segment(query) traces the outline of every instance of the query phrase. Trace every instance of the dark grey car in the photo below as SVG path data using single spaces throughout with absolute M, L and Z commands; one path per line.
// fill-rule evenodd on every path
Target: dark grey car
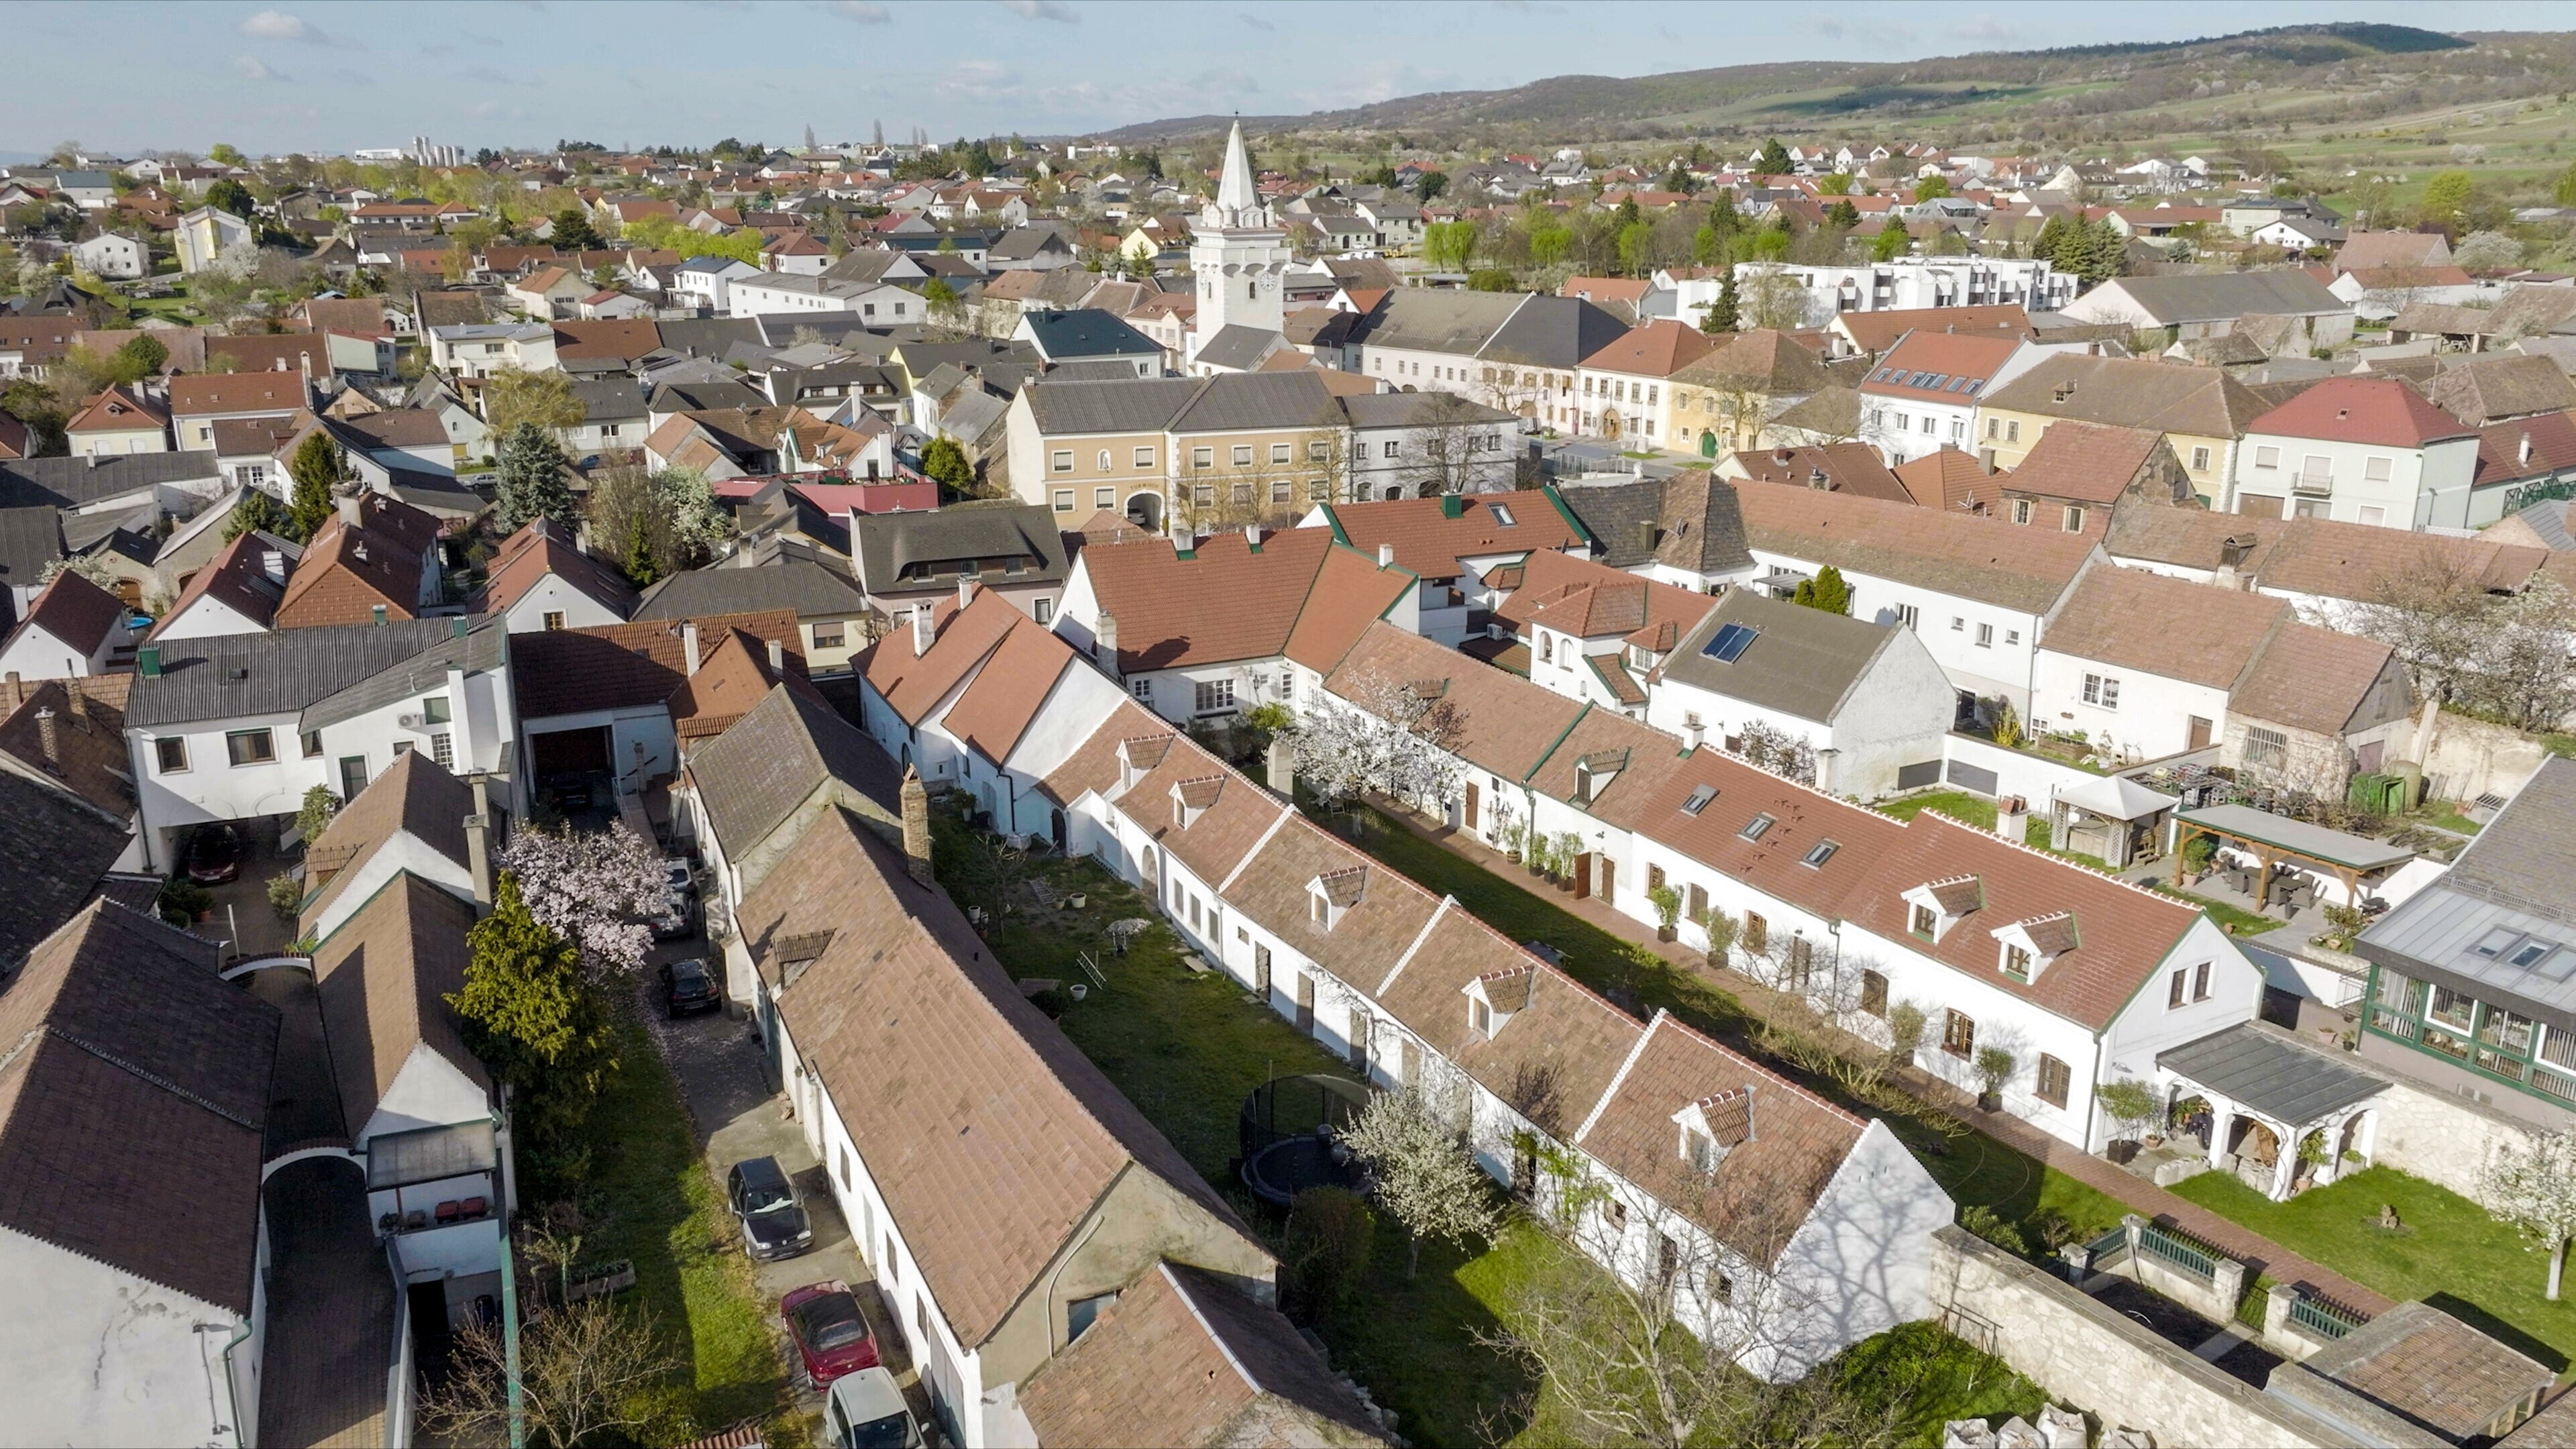
M 738 1162 L 728 1173 L 727 1188 L 729 1204 L 741 1227 L 747 1251 L 754 1259 L 769 1260 L 798 1256 L 814 1246 L 811 1224 L 792 1183 L 775 1158 L 765 1157 Z

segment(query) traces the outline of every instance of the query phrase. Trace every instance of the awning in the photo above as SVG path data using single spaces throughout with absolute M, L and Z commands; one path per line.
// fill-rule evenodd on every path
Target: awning
M 2057 802 L 2079 808 L 2092 814 L 2122 821 L 2133 821 L 2148 818 L 2177 804 L 2179 799 L 2124 777 L 2092 777 L 2057 792 Z
M 366 1149 L 368 1187 L 372 1191 L 459 1177 L 496 1168 L 498 1157 L 495 1127 L 488 1118 L 467 1122 L 370 1137 Z
M 2185 825 L 2270 846 L 2321 863 L 2358 872 L 2367 872 L 2400 865 L 2415 858 L 2416 852 L 2384 842 L 2331 829 L 2242 805 L 2230 804 L 2183 812 L 2179 818 Z
M 2389 1084 L 2384 1080 L 2287 1040 L 2251 1022 L 2242 1024 L 2158 1054 L 2158 1066 L 2247 1110 L 2295 1129 L 2329 1118 L 2341 1110 L 2369 1100 Z
M 1793 587 L 1797 584 L 1808 581 L 1810 576 L 1783 569 L 1776 569 L 1747 581 L 1750 587 L 1765 588 Z

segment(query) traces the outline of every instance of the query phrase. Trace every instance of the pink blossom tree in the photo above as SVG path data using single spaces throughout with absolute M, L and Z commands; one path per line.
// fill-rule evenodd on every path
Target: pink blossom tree
M 580 949 L 585 973 L 595 978 L 633 973 L 646 964 L 653 940 L 645 919 L 662 908 L 668 889 L 662 865 L 654 849 L 620 821 L 599 834 L 578 834 L 567 826 L 551 831 L 531 827 L 519 833 L 502 852 L 502 866 L 516 875 L 532 917 Z

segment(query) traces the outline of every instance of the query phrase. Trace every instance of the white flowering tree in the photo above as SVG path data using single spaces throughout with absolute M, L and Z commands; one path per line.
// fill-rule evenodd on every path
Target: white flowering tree
M 1747 721 L 1740 730 L 1741 756 L 1756 767 L 1810 786 L 1815 782 L 1816 756 L 1811 743 L 1805 739 L 1759 721 Z
M 2517 1229 L 2533 1248 L 2546 1250 L 2550 1256 L 2546 1298 L 2559 1300 L 2568 1240 L 2576 1234 L 2576 1131 L 2536 1135 L 2522 1146 L 2500 1148 L 2484 1167 L 2478 1199 L 2495 1218 Z
M 1456 705 L 1425 686 L 1373 676 L 1360 679 L 1341 697 L 1326 696 L 1309 709 L 1290 737 L 1298 775 L 1321 800 L 1340 805 L 1370 792 L 1408 803 L 1444 800 L 1457 789 L 1459 768 L 1450 748 L 1463 732 L 1464 721 Z
M 1368 1168 L 1376 1201 L 1405 1227 L 1410 1238 L 1409 1279 L 1418 1269 L 1420 1247 L 1424 1238 L 1441 1238 L 1459 1247 L 1489 1241 L 1501 1231 L 1504 1219 L 1494 1182 L 1477 1164 L 1469 1149 L 1459 1094 L 1409 1086 L 1373 1096 L 1355 1121 L 1335 1134 Z
M 585 972 L 596 977 L 632 973 L 645 965 L 653 941 L 646 919 L 662 907 L 669 889 L 656 851 L 620 821 L 598 834 L 575 833 L 568 825 L 553 831 L 531 828 L 521 831 L 503 851 L 501 865 L 517 877 L 532 917 L 580 949 Z

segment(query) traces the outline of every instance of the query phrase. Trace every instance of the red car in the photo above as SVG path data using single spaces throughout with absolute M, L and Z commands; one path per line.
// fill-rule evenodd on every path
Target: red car
M 841 1377 L 879 1364 L 879 1348 L 847 1283 L 836 1280 L 795 1289 L 784 1296 L 781 1307 L 810 1385 L 819 1390 Z

